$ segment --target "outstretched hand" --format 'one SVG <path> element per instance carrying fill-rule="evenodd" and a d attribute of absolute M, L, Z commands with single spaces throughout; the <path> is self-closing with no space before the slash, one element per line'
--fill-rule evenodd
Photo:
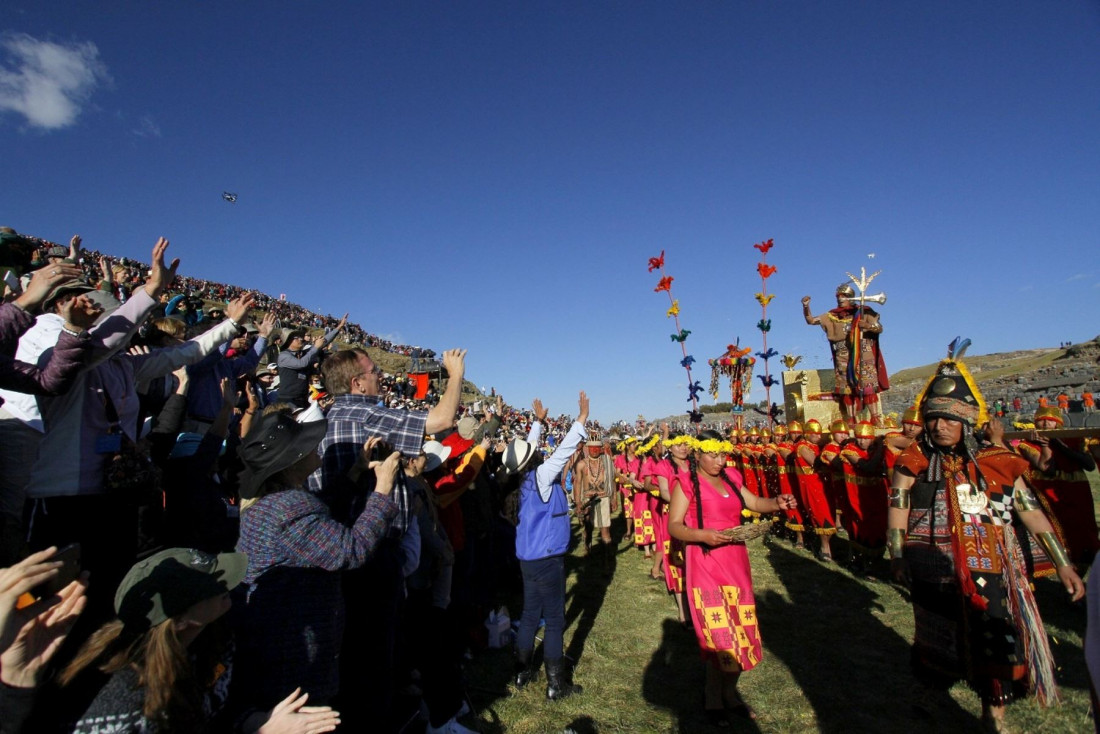
<path fill-rule="evenodd" d="M 532 407 L 536 420 L 544 423 L 548 414 L 548 410 L 543 405 L 539 398 L 535 398 L 532 403 Z"/>
<path fill-rule="evenodd" d="M 252 293 L 245 293 L 237 298 L 230 301 L 225 310 L 226 317 L 239 324 L 241 324 L 254 304 L 254 298 Z"/>
<path fill-rule="evenodd" d="M 579 422 L 583 425 L 587 422 L 589 414 L 589 399 L 584 391 L 580 391 L 578 404 L 579 406 L 579 414 L 577 420 Z"/>
<path fill-rule="evenodd" d="M 171 285 L 175 278 L 180 262 L 179 258 L 172 259 L 170 266 L 165 264 L 165 254 L 170 242 L 163 237 L 159 237 L 152 250 L 152 266 L 150 275 L 145 285 L 146 292 L 151 298 L 156 299 L 167 288 Z"/>

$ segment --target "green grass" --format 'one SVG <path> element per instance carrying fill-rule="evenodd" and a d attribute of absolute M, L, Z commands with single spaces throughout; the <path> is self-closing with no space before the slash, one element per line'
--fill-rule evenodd
<path fill-rule="evenodd" d="M 1029 373 L 1054 363 L 1065 354 L 1064 350 L 1048 349 L 1050 350 L 1027 350 L 1012 356 L 1005 354 L 993 354 L 967 357 L 965 361 L 975 380 L 980 383 L 999 378 Z M 898 386 L 912 382 L 925 382 L 934 372 L 938 363 L 934 363 L 917 367 L 901 370 L 890 376 L 891 385 Z M 987 369 L 986 365 L 1002 365 L 992 369 Z"/>
<path fill-rule="evenodd" d="M 648 578 L 649 563 L 633 548 L 620 543 L 613 577 L 609 582 L 579 554 L 568 558 L 566 651 L 578 659 L 574 680 L 585 687 L 584 694 L 558 702 L 545 701 L 545 677 L 520 692 L 510 688 L 511 650 L 488 650 L 470 663 L 467 673 L 476 714 L 466 722 L 485 732 L 539 733 L 560 732 L 571 726 L 575 732 L 851 732 L 976 731 L 980 714 L 979 699 L 961 682 L 945 693 L 929 692 L 914 681 L 908 662 L 914 623 L 905 590 L 887 583 L 864 580 L 835 565 L 824 565 L 782 540 L 750 542 L 756 602 L 765 652 L 764 662 L 741 677 L 742 696 L 759 713 L 756 722 L 738 721 L 731 730 L 710 727 L 702 715 L 703 670 L 693 635 L 677 625 L 675 605 L 662 584 Z M 1036 589 L 1046 626 L 1054 639 L 1063 704 L 1043 710 L 1029 700 L 1011 704 L 1006 719 L 1015 732 L 1090 732 L 1088 681 L 1082 650 L 1085 604 L 1069 604 L 1059 584 L 1041 580 Z M 838 557 L 843 554 L 843 540 L 833 546 Z M 515 599 L 510 607 L 517 616 L 521 606 Z"/>

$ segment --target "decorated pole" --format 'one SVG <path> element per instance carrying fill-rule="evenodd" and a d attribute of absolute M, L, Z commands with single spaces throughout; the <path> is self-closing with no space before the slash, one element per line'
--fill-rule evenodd
<path fill-rule="evenodd" d="M 767 281 L 776 271 L 776 267 L 766 263 L 766 256 L 774 244 L 773 238 L 769 240 L 752 245 L 761 252 L 761 259 L 756 266 L 762 282 L 761 291 L 755 294 L 756 300 L 760 303 L 762 310 L 762 319 L 756 324 L 762 335 L 762 351 L 755 353 L 763 362 L 763 374 L 758 376 L 765 388 L 765 410 L 769 428 L 773 427 L 774 419 L 771 409 L 770 388 L 778 382 L 774 377 L 770 375 L 769 362 L 771 357 L 777 356 L 778 352 L 768 347 L 767 337 L 771 327 L 771 322 L 767 315 L 768 305 L 775 296 L 767 292 Z"/>
<path fill-rule="evenodd" d="M 725 353 L 718 358 L 708 360 L 711 370 L 710 392 L 716 401 L 718 397 L 719 374 L 723 374 L 729 377 L 731 393 L 731 413 L 734 418 L 735 428 L 741 429 L 743 425 L 744 399 L 751 393 L 752 372 L 756 359 L 749 355 L 751 347 L 740 348 L 738 338 L 735 344 L 728 345 Z"/>
<path fill-rule="evenodd" d="M 666 312 L 666 316 L 674 319 L 676 333 L 671 335 L 671 340 L 680 344 L 682 355 L 680 363 L 687 373 L 688 383 L 688 396 L 687 401 L 691 403 L 691 409 L 689 413 L 689 420 L 693 423 L 701 423 L 702 416 L 698 409 L 698 395 L 703 389 L 700 383 L 692 380 L 692 371 L 691 366 L 695 361 L 694 357 L 688 354 L 685 343 L 691 332 L 682 327 L 679 317 L 680 309 L 679 302 L 672 296 L 671 287 L 674 278 L 666 274 L 664 267 L 665 252 L 662 250 L 659 256 L 649 258 L 648 272 L 659 271 L 661 277 L 654 291 L 667 293 L 670 303 L 670 307 Z"/>

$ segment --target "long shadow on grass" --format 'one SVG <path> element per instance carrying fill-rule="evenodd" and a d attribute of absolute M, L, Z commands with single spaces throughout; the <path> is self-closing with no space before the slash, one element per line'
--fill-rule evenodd
<path fill-rule="evenodd" d="M 590 553 L 584 556 L 568 555 L 565 560 L 567 574 L 575 572 L 577 577 L 568 597 L 565 617 L 567 630 L 572 629 L 572 635 L 565 651 L 566 656 L 576 665 L 583 654 L 585 644 L 603 605 L 617 566 L 617 548 L 614 544 L 606 545 L 593 541 Z M 621 535 L 617 526 L 618 518 L 613 518 L 611 532 L 613 540 Z M 599 541 L 598 529 L 595 533 L 594 541 Z"/>
<path fill-rule="evenodd" d="M 660 644 L 651 657 L 644 673 L 642 694 L 647 703 L 672 711 L 676 716 L 676 731 L 682 734 L 696 734 L 700 732 L 760 732 L 759 728 L 750 720 L 734 719 L 732 728 L 720 728 L 709 723 L 703 710 L 703 696 L 705 672 L 700 656 L 694 633 L 673 619 L 665 619 L 662 624 L 662 634 Z"/>
<path fill-rule="evenodd" d="M 773 543 L 766 557 L 784 584 L 790 600 L 771 590 L 756 595 L 756 607 L 766 655 L 778 657 L 788 667 L 801 693 L 814 709 L 820 732 L 889 732 L 925 730 L 970 731 L 978 729 L 978 718 L 960 707 L 946 692 L 936 692 L 919 687 L 910 670 L 910 643 L 874 613 L 885 609 L 877 600 L 880 593 L 895 593 L 883 585 L 871 587 L 843 572 Z"/>

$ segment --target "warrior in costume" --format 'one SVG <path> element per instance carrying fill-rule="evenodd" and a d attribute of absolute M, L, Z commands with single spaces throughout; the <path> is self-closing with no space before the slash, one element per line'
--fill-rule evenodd
<path fill-rule="evenodd" d="M 846 523 L 847 493 L 845 478 L 845 472 L 851 473 L 851 467 L 839 458 L 844 444 L 849 439 L 850 433 L 849 425 L 842 419 L 838 419 L 829 426 L 830 440 L 821 447 L 817 468 L 821 475 L 829 500 L 830 505 L 838 515 L 841 523 Z"/>
<path fill-rule="evenodd" d="M 1057 408 L 1039 408 L 1035 415 L 1035 424 L 1038 429 L 1028 441 L 1021 441 L 1016 448 L 1031 465 L 1027 478 L 1032 487 L 1039 492 L 1053 513 L 1054 519 L 1064 532 L 1071 559 L 1078 564 L 1090 564 L 1100 547 L 1090 484 L 1085 472 L 1095 470 L 1096 464 L 1084 446 L 1084 438 L 1061 439 L 1044 437 L 1042 431 L 1060 428 L 1063 424 L 1062 414 Z"/>
<path fill-rule="evenodd" d="M 895 579 L 910 586 L 915 619 L 915 635 L 912 658 L 918 674 L 928 682 L 946 685 L 964 678 L 981 697 L 984 726 L 993 731 L 1004 731 L 1004 705 L 1014 698 L 1031 692 L 1042 706 L 1058 701 L 1050 646 L 1027 575 L 1023 551 L 1015 533 L 1005 531 L 1018 518 L 1043 546 L 1057 567 L 1057 575 L 1075 602 L 1084 596 L 1084 586 L 1023 476 L 1028 464 L 1020 456 L 998 445 L 979 451 L 972 429 L 987 422 L 985 405 L 964 364 L 953 355 L 940 363 L 919 401 L 926 432 L 897 458 L 889 499 L 888 542 Z M 989 427 L 995 443 L 1003 430 L 999 422 Z"/>
<path fill-rule="evenodd" d="M 811 315 L 809 295 L 802 298 L 804 317 L 808 325 L 820 325 L 828 340 L 834 364 L 835 382 L 834 393 L 849 421 L 855 423 L 863 407 L 867 407 L 875 425 L 881 425 L 881 413 L 878 394 L 889 389 L 889 379 L 879 345 L 879 336 L 883 330 L 878 314 L 874 309 L 860 304 L 851 285 L 842 283 L 836 290 L 837 307 L 817 316 Z"/>
<path fill-rule="evenodd" d="M 780 494 L 794 494 L 796 488 L 792 485 L 793 471 L 793 461 L 791 457 L 795 445 L 789 440 L 788 427 L 781 423 L 775 425 L 773 433 L 774 437 L 774 443 L 769 445 L 766 454 L 769 462 L 774 468 L 774 475 L 776 479 L 776 497 Z M 801 549 L 805 547 L 803 534 L 805 525 L 801 511 L 797 506 L 785 511 L 785 528 L 794 535 L 795 548 Z"/>
<path fill-rule="evenodd" d="M 802 438 L 795 444 L 793 456 L 795 476 L 797 480 L 800 502 L 810 522 L 819 545 L 818 556 L 825 562 L 832 562 L 831 539 L 837 532 L 835 521 L 835 509 L 831 502 L 822 477 L 825 470 L 821 465 L 820 453 L 823 436 L 819 422 L 812 419 L 806 422 Z"/>
<path fill-rule="evenodd" d="M 869 422 L 860 422 L 854 427 L 855 439 L 847 444 L 841 452 L 841 459 L 850 465 L 851 472 L 845 474 L 847 493 L 846 515 L 850 544 L 854 554 L 854 567 L 861 572 L 866 572 L 869 566 L 882 557 L 886 539 L 887 499 L 887 481 L 884 443 L 876 441 L 874 428 Z"/>

